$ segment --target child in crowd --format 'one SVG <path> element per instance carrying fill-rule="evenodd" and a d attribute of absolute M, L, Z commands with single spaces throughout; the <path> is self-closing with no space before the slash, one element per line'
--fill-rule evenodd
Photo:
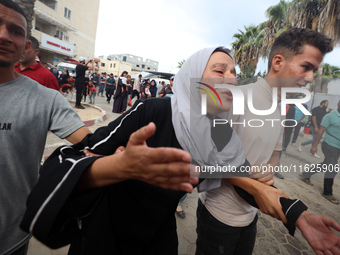
<path fill-rule="evenodd" d="M 145 90 L 145 96 L 146 98 L 150 98 L 151 96 L 150 88 L 150 84 L 147 84 Z"/>
<path fill-rule="evenodd" d="M 93 104 L 95 103 L 95 99 L 97 90 L 95 86 L 94 85 L 92 80 L 91 79 L 88 83 L 87 88 L 87 93 L 86 93 L 89 97 L 90 103 L 88 104 Z"/>
<path fill-rule="evenodd" d="M 71 83 L 69 82 L 67 83 L 66 83 L 62 85 L 61 84 L 60 90 L 61 95 L 62 93 L 65 97 L 69 94 L 67 93 L 71 93 L 71 99 L 73 96 L 73 88 Z"/>

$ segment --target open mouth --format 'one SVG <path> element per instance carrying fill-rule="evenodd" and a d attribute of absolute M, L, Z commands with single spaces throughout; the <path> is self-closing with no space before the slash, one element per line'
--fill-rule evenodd
<path fill-rule="evenodd" d="M 220 94 L 230 100 L 233 99 L 233 96 L 230 90 L 223 90 L 225 91 L 221 91 Z"/>

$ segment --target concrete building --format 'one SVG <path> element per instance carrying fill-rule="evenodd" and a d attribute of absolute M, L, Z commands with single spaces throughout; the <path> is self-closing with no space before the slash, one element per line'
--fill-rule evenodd
<path fill-rule="evenodd" d="M 132 72 L 132 64 L 127 62 L 124 62 L 116 60 L 114 61 L 103 57 L 105 56 L 99 56 L 100 63 L 99 64 L 99 71 L 97 72 L 103 73 L 101 72 L 112 73 L 115 75 L 120 76 L 123 71 L 127 71 L 131 76 L 132 73 L 132 75 L 136 72 Z"/>
<path fill-rule="evenodd" d="M 56 65 L 66 59 L 72 58 L 77 59 L 81 56 L 88 58 L 93 58 L 94 56 L 99 6 L 100 0 L 35 0 L 34 12 L 35 12 L 32 23 L 32 35 L 37 38 L 40 43 L 40 52 L 39 57 L 41 61 Z"/>
<path fill-rule="evenodd" d="M 159 62 L 154 60 L 146 59 L 144 62 L 142 57 L 137 56 L 130 54 L 112 54 L 107 57 L 107 59 L 114 61 L 126 62 L 132 64 L 132 71 L 136 72 L 140 72 L 145 71 L 145 72 L 152 71 L 158 71 L 158 68 Z"/>

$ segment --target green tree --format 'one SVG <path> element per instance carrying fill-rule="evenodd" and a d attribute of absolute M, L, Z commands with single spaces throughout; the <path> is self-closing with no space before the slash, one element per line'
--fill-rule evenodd
<path fill-rule="evenodd" d="M 287 30 L 291 27 L 289 15 L 289 11 L 291 3 L 281 0 L 277 5 L 271 6 L 267 9 L 265 13 L 268 20 L 265 25 L 263 31 L 264 29 L 263 42 L 262 47 L 260 51 L 261 56 L 268 57 L 272 46 L 276 38 L 283 32 Z"/>
<path fill-rule="evenodd" d="M 233 36 L 236 40 L 232 43 L 232 47 L 234 54 L 234 58 L 235 62 L 240 68 L 243 73 L 246 66 L 253 68 L 253 72 L 255 71 L 260 55 L 259 56 L 261 46 L 263 41 L 263 32 L 264 22 L 258 26 L 254 26 L 244 27 L 244 31 L 240 30 L 239 29 L 239 33 L 234 34 Z"/>
<path fill-rule="evenodd" d="M 181 68 L 185 62 L 185 59 L 184 59 L 180 61 L 179 60 L 177 68 L 181 69 Z"/>
<path fill-rule="evenodd" d="M 339 1 L 333 0 L 293 0 L 290 11 L 293 25 L 299 27 L 304 27 L 312 29 L 324 34 L 329 37 L 333 40 L 335 45 L 340 43 L 340 8 Z M 315 92 L 323 92 L 324 82 L 322 81 L 323 71 L 323 63 L 321 63 L 318 69 L 317 74 L 315 80 Z"/>

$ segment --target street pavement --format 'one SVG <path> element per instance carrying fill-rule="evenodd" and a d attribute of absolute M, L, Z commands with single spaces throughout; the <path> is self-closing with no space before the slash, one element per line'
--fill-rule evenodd
<path fill-rule="evenodd" d="M 340 205 L 336 205 L 331 203 L 321 196 L 323 188 L 323 174 L 316 174 L 311 179 L 314 186 L 307 185 L 298 178 L 299 174 L 306 164 L 316 164 L 322 162 L 323 158 L 320 144 L 318 148 L 318 154 L 322 159 L 314 158 L 309 152 L 309 146 L 303 147 L 303 151 L 299 152 L 297 147 L 293 147 L 291 143 L 281 157 L 281 164 L 291 171 L 282 173 L 285 179 L 279 179 L 274 176 L 275 186 L 282 190 L 292 198 L 299 198 L 309 207 L 308 212 L 325 215 L 335 220 L 340 223 Z M 287 230 L 280 221 L 259 212 L 258 231 L 253 255 L 272 255 L 277 254 L 288 255 L 303 254 L 301 255 L 315 254 L 298 229 L 297 229 L 294 237 L 290 236 Z M 196 228 L 196 211 L 198 196 L 196 190 L 186 198 L 186 200 L 181 204 L 187 216 L 183 219 L 177 217 L 177 229 L 179 240 L 179 255 L 191 254 L 195 254 Z M 29 255 L 66 255 L 69 247 L 65 247 L 55 250 L 51 250 L 32 237 L 28 252 Z M 104 126 L 119 116 L 119 114 L 112 113 L 112 100 L 110 105 L 105 102 L 106 98 L 97 96 L 96 99 L 96 105 L 105 110 L 108 119 L 101 123 L 97 123 L 88 128 L 93 131 L 102 126 Z M 49 132 L 47 139 L 45 150 L 46 154 L 51 153 L 58 147 L 65 144 L 69 144 L 66 140 L 62 140 Z M 333 193 L 336 198 L 340 199 L 340 177 L 339 173 L 334 180 Z M 296 143 L 311 139 L 311 135 L 304 135 L 301 133 Z"/>

